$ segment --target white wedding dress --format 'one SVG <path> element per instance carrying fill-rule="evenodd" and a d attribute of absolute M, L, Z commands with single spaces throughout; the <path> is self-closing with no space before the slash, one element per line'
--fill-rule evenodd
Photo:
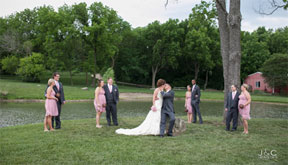
<path fill-rule="evenodd" d="M 116 130 L 117 135 L 118 134 L 131 135 L 158 135 L 160 134 L 160 130 L 161 112 L 162 104 L 163 100 L 162 96 L 160 92 L 158 92 L 157 96 L 159 99 L 155 101 L 155 106 L 157 110 L 157 111 L 153 112 L 155 111 L 150 110 L 144 121 L 137 127 L 132 129 L 125 129 L 121 128 Z"/>

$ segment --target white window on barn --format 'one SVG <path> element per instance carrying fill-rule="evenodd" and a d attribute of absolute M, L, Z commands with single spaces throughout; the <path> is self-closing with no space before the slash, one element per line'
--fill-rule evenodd
<path fill-rule="evenodd" d="M 260 81 L 257 81 L 256 84 L 256 88 L 260 88 Z"/>

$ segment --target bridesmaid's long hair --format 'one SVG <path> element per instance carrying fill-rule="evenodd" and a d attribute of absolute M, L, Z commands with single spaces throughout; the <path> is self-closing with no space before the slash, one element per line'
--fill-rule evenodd
<path fill-rule="evenodd" d="M 247 90 L 245 91 L 249 92 L 249 85 L 245 84 L 242 84 L 242 86 Z"/>
<path fill-rule="evenodd" d="M 99 80 L 98 81 L 98 87 L 99 87 L 103 88 L 101 86 L 101 82 L 104 80 L 101 79 Z"/>
<path fill-rule="evenodd" d="M 48 86 L 51 86 L 52 83 L 56 81 L 55 80 L 51 78 L 48 80 Z"/>
<path fill-rule="evenodd" d="M 187 90 L 191 92 L 192 88 L 191 89 L 191 85 L 187 85 L 188 88 L 189 86 L 190 90 Z"/>

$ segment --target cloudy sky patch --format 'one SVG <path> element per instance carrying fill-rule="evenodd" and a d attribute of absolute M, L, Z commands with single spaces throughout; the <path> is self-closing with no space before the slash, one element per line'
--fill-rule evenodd
<path fill-rule="evenodd" d="M 117 11 L 120 16 L 125 20 L 129 22 L 134 28 L 139 27 L 143 27 L 156 20 L 160 21 L 162 23 L 168 20 L 169 18 L 182 20 L 188 18 L 192 8 L 195 4 L 200 3 L 201 0 L 170 0 L 168 5 L 165 9 L 165 4 L 166 0 L 99 0 L 104 4 Z M 263 16 L 257 13 L 255 10 L 258 10 L 260 6 L 266 10 L 269 10 L 269 4 L 266 2 L 269 0 L 241 0 L 242 26 L 242 30 L 248 31 L 252 31 L 256 29 L 261 26 L 274 29 L 283 27 L 288 26 L 288 11 L 285 11 L 281 8 L 272 15 L 267 16 Z M 56 9 L 61 6 L 65 4 L 70 5 L 82 2 L 86 2 L 88 6 L 96 0 L 85 0 L 87 1 L 79 0 L 1 0 L 0 5 L 0 17 L 4 17 L 9 15 L 13 13 L 22 11 L 26 8 L 32 9 L 35 7 L 46 5 L 50 5 Z"/>

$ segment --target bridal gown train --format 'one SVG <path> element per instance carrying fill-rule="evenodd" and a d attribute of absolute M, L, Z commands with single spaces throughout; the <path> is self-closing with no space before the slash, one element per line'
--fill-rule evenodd
<path fill-rule="evenodd" d="M 150 110 L 144 121 L 137 127 L 132 129 L 125 129 L 121 128 L 116 130 L 117 135 L 118 134 L 131 135 L 159 135 L 160 133 L 160 127 L 161 115 L 161 111 L 163 99 L 161 94 L 160 91 L 157 95 L 157 96 L 159 99 L 155 101 L 155 106 L 157 110 L 157 111 L 153 112 L 155 111 Z"/>

